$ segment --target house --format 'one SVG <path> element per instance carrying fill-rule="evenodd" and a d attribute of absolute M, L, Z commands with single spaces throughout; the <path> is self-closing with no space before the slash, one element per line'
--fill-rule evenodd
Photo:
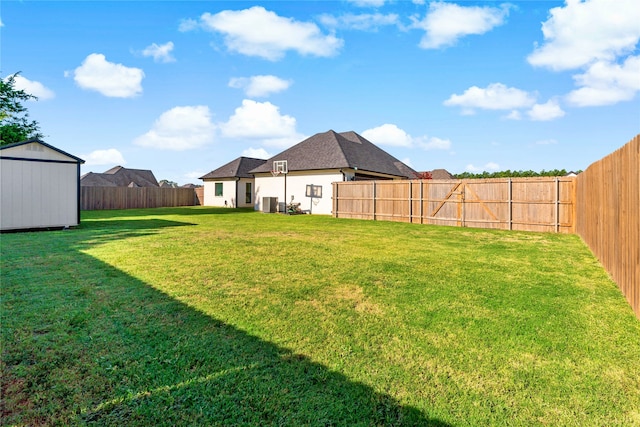
<path fill-rule="evenodd" d="M 394 180 L 415 178 L 416 171 L 353 131 L 340 133 L 330 130 L 323 133 L 319 133 L 278 154 L 249 172 L 255 176 L 255 210 L 272 211 L 270 207 L 262 204 L 273 204 L 277 198 L 278 211 L 283 211 L 285 203 L 300 203 L 300 209 L 310 213 L 331 214 L 332 208 L 332 183 L 339 181 L 368 180 Z"/>
<path fill-rule="evenodd" d="M 0 231 L 28 229 L 64 228 L 80 225 L 80 167 L 84 160 L 63 151 L 36 138 L 21 142 L 0 147 Z"/>
<path fill-rule="evenodd" d="M 253 207 L 257 209 L 255 194 L 255 183 L 254 178 L 250 171 L 261 166 L 267 161 L 260 159 L 245 157 L 240 157 L 201 177 L 204 182 L 204 200 L 203 205 L 208 206 Z"/>
<path fill-rule="evenodd" d="M 435 169 L 431 171 L 430 172 L 432 179 L 437 180 L 446 180 L 455 179 L 455 177 L 449 172 L 445 169 Z"/>
<path fill-rule="evenodd" d="M 117 166 L 103 173 L 96 173 L 90 172 L 81 176 L 81 186 L 117 187 L 160 187 L 152 171 L 148 170 L 134 169 L 128 169 L 121 166 Z"/>

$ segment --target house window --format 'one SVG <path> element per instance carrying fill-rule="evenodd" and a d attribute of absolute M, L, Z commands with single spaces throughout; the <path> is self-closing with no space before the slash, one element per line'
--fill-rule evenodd
<path fill-rule="evenodd" d="M 307 185 L 306 187 L 306 191 L 305 193 L 306 197 L 318 198 L 322 198 L 322 186 L 318 185 Z"/>
<path fill-rule="evenodd" d="M 252 203 L 252 186 L 250 182 L 248 182 L 246 183 L 245 192 L 245 203 L 249 204 Z"/>
<path fill-rule="evenodd" d="M 223 195 L 223 184 L 222 182 L 218 182 L 216 183 L 215 184 L 215 197 L 222 197 Z"/>

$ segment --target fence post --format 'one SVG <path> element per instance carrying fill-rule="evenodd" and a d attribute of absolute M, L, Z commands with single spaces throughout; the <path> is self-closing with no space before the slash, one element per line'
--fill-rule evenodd
<path fill-rule="evenodd" d="M 467 226 L 465 224 L 466 198 L 466 184 L 462 186 L 461 196 L 462 202 L 462 227 L 463 227 Z"/>
<path fill-rule="evenodd" d="M 464 227 L 464 201 L 465 183 L 461 183 L 460 188 L 457 193 L 457 227 Z"/>
<path fill-rule="evenodd" d="M 338 195 L 338 191 L 339 185 L 338 187 L 337 182 L 333 182 L 332 185 L 333 189 L 332 194 L 332 212 L 334 217 L 338 219 L 337 204 Z"/>
<path fill-rule="evenodd" d="M 423 218 L 424 220 L 424 214 L 423 203 L 424 193 L 423 191 L 424 187 L 424 181 L 421 180 L 420 183 L 420 210 L 419 208 L 420 216 L 420 224 L 422 224 L 424 223 Z"/>
<path fill-rule="evenodd" d="M 559 209 L 560 205 L 559 201 L 560 197 L 560 191 L 559 178 L 555 176 L 555 210 L 554 214 L 555 224 L 555 233 L 559 233 Z"/>
<path fill-rule="evenodd" d="M 373 206 L 373 220 L 376 220 L 376 182 L 374 179 L 372 182 Z"/>
<path fill-rule="evenodd" d="M 409 193 L 408 197 L 409 209 L 409 222 L 412 223 L 413 223 L 413 214 L 412 195 L 412 191 L 413 181 L 411 180 L 409 180 Z"/>
<path fill-rule="evenodd" d="M 508 230 L 512 230 L 512 180 L 510 177 L 508 180 Z"/>

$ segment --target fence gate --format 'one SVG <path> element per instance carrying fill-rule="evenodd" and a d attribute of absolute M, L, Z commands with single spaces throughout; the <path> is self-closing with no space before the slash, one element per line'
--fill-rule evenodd
<path fill-rule="evenodd" d="M 427 215 L 427 219 L 434 221 L 443 221 L 451 224 L 455 222 L 456 226 L 461 227 L 467 226 L 467 221 L 474 223 L 483 222 L 496 224 L 505 223 L 506 219 L 500 219 L 497 214 L 497 210 L 495 206 L 490 206 L 503 202 L 495 200 L 487 201 L 483 200 L 468 182 L 448 183 L 452 186 L 446 194 L 441 200 L 434 199 L 432 202 L 437 203 L 431 212 Z M 469 219 L 466 210 L 470 207 L 475 211 Z M 446 188 L 446 184 L 442 187 Z"/>
<path fill-rule="evenodd" d="M 542 177 L 534 178 L 479 179 L 459 180 L 374 181 L 360 182 L 334 182 L 333 211 L 335 217 L 397 221 L 450 226 L 569 233 L 573 232 L 574 224 L 575 179 L 570 177 Z"/>

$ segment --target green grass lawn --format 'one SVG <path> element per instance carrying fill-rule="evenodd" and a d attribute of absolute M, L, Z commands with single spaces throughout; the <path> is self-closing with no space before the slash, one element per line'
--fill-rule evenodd
<path fill-rule="evenodd" d="M 83 212 L 82 224 L 77 230 L 1 235 L 2 425 L 138 425 L 142 426 L 209 425 L 424 425 L 445 426 L 486 425 L 619 426 L 640 425 L 640 323 L 616 287 L 578 236 L 483 230 L 339 219 L 320 216 L 287 216 L 249 211 L 199 208 Z"/>

